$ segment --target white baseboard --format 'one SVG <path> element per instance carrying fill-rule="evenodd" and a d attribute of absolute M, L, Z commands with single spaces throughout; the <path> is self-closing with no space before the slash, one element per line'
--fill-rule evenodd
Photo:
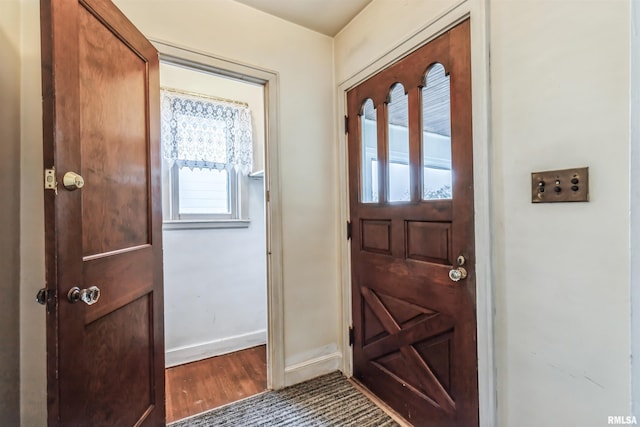
<path fill-rule="evenodd" d="M 342 365 L 342 354 L 339 352 L 335 352 L 330 354 L 325 355 L 308 360 L 285 368 L 285 386 L 293 385 L 326 374 L 339 370 Z"/>
<path fill-rule="evenodd" d="M 267 334 L 266 329 L 245 334 L 220 339 L 208 342 L 187 346 L 172 349 L 168 349 L 165 354 L 165 365 L 167 368 L 204 359 L 207 358 L 232 352 L 264 344 L 267 342 Z"/>

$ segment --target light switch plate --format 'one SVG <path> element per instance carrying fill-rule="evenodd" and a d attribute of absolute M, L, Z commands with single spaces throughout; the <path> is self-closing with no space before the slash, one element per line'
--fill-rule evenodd
<path fill-rule="evenodd" d="M 578 168 L 561 170 L 534 172 L 531 175 L 531 189 L 532 203 L 580 202 L 589 202 L 589 190 L 588 167 Z"/>

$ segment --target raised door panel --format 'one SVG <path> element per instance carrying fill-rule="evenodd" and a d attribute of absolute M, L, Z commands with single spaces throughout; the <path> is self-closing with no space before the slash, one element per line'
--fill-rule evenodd
<path fill-rule="evenodd" d="M 147 138 L 147 63 L 96 16 L 84 8 L 79 8 L 79 75 L 81 163 L 81 174 L 85 181 L 87 191 L 82 192 L 83 257 L 121 250 L 150 243 L 149 151 L 145 142 Z"/>

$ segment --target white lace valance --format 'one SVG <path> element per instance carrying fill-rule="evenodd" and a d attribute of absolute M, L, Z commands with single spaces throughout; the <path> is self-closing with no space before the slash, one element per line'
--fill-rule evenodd
<path fill-rule="evenodd" d="M 163 155 L 171 164 L 177 164 L 181 167 L 198 168 L 232 169 L 247 174 L 251 172 L 253 156 L 251 116 L 250 110 L 246 105 L 216 100 L 210 97 L 194 95 L 163 89 L 161 93 L 161 136 Z"/>

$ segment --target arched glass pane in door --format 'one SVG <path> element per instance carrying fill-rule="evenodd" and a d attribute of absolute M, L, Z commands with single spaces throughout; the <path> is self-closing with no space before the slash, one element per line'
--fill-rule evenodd
<path fill-rule="evenodd" d="M 422 90 L 422 110 L 423 136 L 422 140 L 423 166 L 423 179 L 422 200 L 452 199 L 451 124 L 450 80 L 442 64 L 437 63 L 430 67 L 425 77 L 425 85 Z"/>
<path fill-rule="evenodd" d="M 372 100 L 368 98 L 363 104 L 360 117 L 361 135 L 361 173 L 362 177 L 361 192 L 361 203 L 378 203 L 378 176 L 377 169 L 378 155 L 377 124 L 376 109 Z"/>
<path fill-rule="evenodd" d="M 391 89 L 388 107 L 388 191 L 387 198 L 389 202 L 404 201 L 410 201 L 410 173 L 409 160 L 408 97 L 402 84 L 396 83 Z"/>

